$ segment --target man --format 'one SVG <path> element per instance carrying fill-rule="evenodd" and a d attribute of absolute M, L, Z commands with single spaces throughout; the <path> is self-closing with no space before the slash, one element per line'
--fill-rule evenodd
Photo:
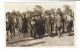
<path fill-rule="evenodd" d="M 67 18 L 68 26 L 67 24 L 67 29 L 69 32 L 69 36 L 71 36 L 71 33 L 73 25 L 73 16 L 72 18 L 71 14 L 72 13 L 68 14 Z"/>
<path fill-rule="evenodd" d="M 37 21 L 36 24 L 37 33 L 39 36 L 40 38 L 43 34 L 44 36 L 45 31 L 45 27 L 44 20 L 41 16 Z"/>
<path fill-rule="evenodd" d="M 61 17 L 59 13 L 57 15 L 57 28 L 58 36 L 60 39 L 61 33 Z"/>
<path fill-rule="evenodd" d="M 36 22 L 34 17 L 33 16 L 30 22 L 31 28 L 31 37 L 37 38 L 36 37 Z"/>
<path fill-rule="evenodd" d="M 22 33 L 24 33 L 24 35 L 26 35 L 27 32 L 28 34 L 28 18 L 24 15 L 22 26 Z M 25 37 L 25 36 L 24 36 L 24 37 Z"/>
<path fill-rule="evenodd" d="M 51 35 L 55 29 L 55 25 L 54 27 L 55 23 L 54 24 L 55 19 L 55 13 L 52 13 L 51 16 L 51 22 L 50 20 L 51 26 Z"/>
<path fill-rule="evenodd" d="M 47 28 L 46 29 L 49 36 L 51 35 L 51 19 L 50 15 L 47 15 L 46 18 L 46 24 Z"/>

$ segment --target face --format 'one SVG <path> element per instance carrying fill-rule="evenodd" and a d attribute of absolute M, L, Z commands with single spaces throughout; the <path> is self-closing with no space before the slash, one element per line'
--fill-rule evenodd
<path fill-rule="evenodd" d="M 38 19 L 40 19 L 40 16 L 38 16 Z"/>
<path fill-rule="evenodd" d="M 52 19 L 54 16 L 54 14 L 51 14 Z"/>
<path fill-rule="evenodd" d="M 35 20 L 36 19 L 39 17 L 35 16 Z"/>
<path fill-rule="evenodd" d="M 8 18 L 10 15 L 11 14 L 7 14 L 6 17 Z"/>
<path fill-rule="evenodd" d="M 34 19 L 34 17 L 31 18 Z"/>

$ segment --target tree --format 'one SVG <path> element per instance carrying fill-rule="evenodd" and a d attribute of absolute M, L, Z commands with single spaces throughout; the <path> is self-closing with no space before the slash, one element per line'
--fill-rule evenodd
<path fill-rule="evenodd" d="M 49 15 L 51 14 L 50 10 L 46 10 L 44 13 L 45 13 L 45 17 L 47 15 Z"/>
<path fill-rule="evenodd" d="M 66 5 L 62 6 L 66 9 L 65 10 L 64 12 L 67 13 L 65 14 L 72 13 L 72 8 L 71 10 L 70 6 Z"/>
<path fill-rule="evenodd" d="M 28 16 L 28 17 L 32 17 L 33 15 L 33 11 L 28 10 L 27 12 Z"/>
<path fill-rule="evenodd" d="M 36 5 L 34 8 L 34 12 L 35 11 L 37 10 L 42 12 L 43 10 L 43 9 L 40 5 Z"/>
<path fill-rule="evenodd" d="M 62 12 L 60 8 L 58 8 L 56 12 L 59 13 L 61 13 Z"/>
<path fill-rule="evenodd" d="M 53 13 L 55 13 L 55 9 L 51 8 L 50 11 L 51 15 Z"/>
<path fill-rule="evenodd" d="M 34 8 L 34 15 L 42 15 L 43 14 L 43 10 L 44 10 L 40 5 L 36 5 Z"/>

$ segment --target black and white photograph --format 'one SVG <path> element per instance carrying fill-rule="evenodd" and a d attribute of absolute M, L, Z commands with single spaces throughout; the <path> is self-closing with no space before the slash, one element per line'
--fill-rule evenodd
<path fill-rule="evenodd" d="M 13 2 L 15 3 L 11 2 L 12 3 L 5 2 L 4 5 L 4 15 L 6 16 L 4 16 L 6 20 L 5 22 L 6 26 L 5 33 L 6 31 L 5 37 L 6 35 L 6 47 L 75 47 L 76 43 L 75 42 L 76 37 L 75 28 L 75 17 L 76 19 L 75 15 L 76 7 L 76 2 Z"/>

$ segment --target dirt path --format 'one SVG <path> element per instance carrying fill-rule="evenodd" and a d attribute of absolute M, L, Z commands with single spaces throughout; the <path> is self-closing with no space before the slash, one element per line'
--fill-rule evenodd
<path fill-rule="evenodd" d="M 25 47 L 38 46 L 74 46 L 74 36 L 67 36 L 67 34 L 64 34 L 64 36 L 60 38 L 57 37 L 59 36 L 51 37 L 49 36 L 41 38 L 42 39 L 38 39 L 28 38 L 24 38 L 26 39 L 13 43 L 9 44 L 5 44 L 9 47 Z"/>

